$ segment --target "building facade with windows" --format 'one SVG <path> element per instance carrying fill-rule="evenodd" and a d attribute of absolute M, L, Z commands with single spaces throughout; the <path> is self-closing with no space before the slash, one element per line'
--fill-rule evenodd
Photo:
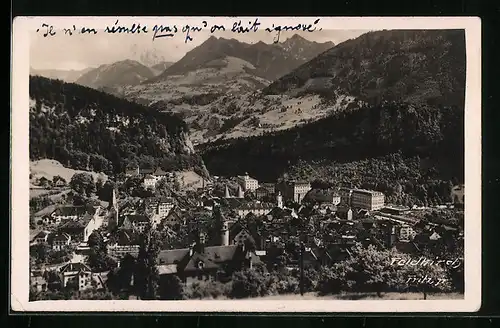
<path fill-rule="evenodd" d="M 304 198 L 307 193 L 311 190 L 311 186 L 309 182 L 305 181 L 284 181 L 276 185 L 276 191 L 281 192 L 284 200 L 293 201 L 300 204 Z"/>
<path fill-rule="evenodd" d="M 243 191 L 255 191 L 259 186 L 258 180 L 251 177 L 250 177 L 247 172 L 244 176 L 237 176 L 236 180 L 243 189 Z"/>
<path fill-rule="evenodd" d="M 372 211 L 373 210 L 378 210 L 384 207 L 385 203 L 385 197 L 383 193 L 378 191 L 359 189 L 352 189 L 351 200 L 350 202 L 352 207 L 357 208 L 364 209 Z"/>

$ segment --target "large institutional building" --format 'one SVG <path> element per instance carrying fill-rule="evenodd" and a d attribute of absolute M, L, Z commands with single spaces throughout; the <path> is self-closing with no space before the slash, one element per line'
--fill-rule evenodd
<path fill-rule="evenodd" d="M 283 196 L 284 200 L 291 200 L 300 204 L 307 193 L 311 190 L 311 186 L 309 182 L 305 181 L 285 181 L 278 184 L 276 188 Z"/>
<path fill-rule="evenodd" d="M 243 191 L 250 191 L 254 192 L 259 186 L 258 180 L 255 179 L 249 176 L 247 172 L 244 176 L 237 176 L 237 181 L 241 186 L 243 189 Z"/>
<path fill-rule="evenodd" d="M 370 211 L 374 210 L 378 210 L 384 207 L 385 203 L 385 197 L 383 193 L 378 191 L 359 189 L 353 189 L 351 196 L 351 206 L 355 208 L 365 209 Z"/>

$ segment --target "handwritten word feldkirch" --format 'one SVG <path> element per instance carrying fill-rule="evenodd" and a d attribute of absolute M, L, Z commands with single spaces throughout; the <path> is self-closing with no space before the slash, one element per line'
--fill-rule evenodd
<path fill-rule="evenodd" d="M 174 25 L 168 25 L 156 24 L 152 29 L 153 35 L 152 40 L 159 38 L 172 37 L 179 32 L 185 33 L 185 43 L 194 40 L 191 33 L 196 32 L 200 32 L 209 25 L 207 21 L 202 21 L 201 25 L 191 26 L 187 24 L 181 27 Z M 292 26 L 282 25 L 273 24 L 263 30 L 270 33 L 276 32 L 274 43 L 278 43 L 280 39 L 280 35 L 282 31 L 299 31 L 308 32 L 321 31 L 321 28 L 317 29 L 316 25 L 319 23 L 320 19 L 316 19 L 312 24 L 308 24 L 298 23 Z M 104 33 L 111 34 L 138 34 L 142 33 L 146 34 L 150 32 L 146 24 L 134 23 L 129 26 L 122 26 L 117 19 L 113 25 L 104 27 Z M 249 21 L 247 26 L 241 20 L 234 22 L 229 30 L 234 33 L 242 34 L 245 33 L 257 32 L 261 24 L 258 17 L 254 21 Z M 63 28 L 63 33 L 70 36 L 74 33 L 85 34 L 98 34 L 97 29 L 84 26 L 78 29 L 75 24 L 70 28 Z M 56 36 L 56 31 L 53 25 L 42 23 L 43 37 Z M 225 25 L 213 24 L 210 28 L 210 34 L 220 31 L 226 31 Z M 35 32 L 41 32 L 39 27 Z"/>

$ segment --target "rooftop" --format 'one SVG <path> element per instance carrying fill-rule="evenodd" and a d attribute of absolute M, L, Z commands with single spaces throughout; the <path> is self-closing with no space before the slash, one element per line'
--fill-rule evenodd
<path fill-rule="evenodd" d="M 88 266 L 83 263 L 79 262 L 71 262 L 67 264 L 60 268 L 60 272 L 66 272 L 85 271 L 90 272 L 91 270 Z"/>
<path fill-rule="evenodd" d="M 68 206 L 63 206 L 56 208 L 52 214 L 56 216 L 82 216 L 87 213 L 94 214 L 95 214 L 96 210 L 97 209 L 91 206 L 76 206 L 70 205 Z"/>
<path fill-rule="evenodd" d="M 383 193 L 379 191 L 370 190 L 362 189 L 353 189 L 353 192 L 361 193 L 365 194 L 376 195 L 383 195 Z"/>

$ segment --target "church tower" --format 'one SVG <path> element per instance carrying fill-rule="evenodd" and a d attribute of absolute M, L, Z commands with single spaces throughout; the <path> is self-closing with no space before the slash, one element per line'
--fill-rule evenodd
<path fill-rule="evenodd" d="M 221 210 L 219 206 L 218 206 L 214 209 L 215 219 L 217 224 L 219 228 L 220 244 L 221 246 L 225 246 L 229 245 L 229 226 L 227 221 L 223 214 L 222 215 Z"/>
<path fill-rule="evenodd" d="M 238 198 L 244 198 L 244 193 L 242 189 L 241 185 L 238 185 Z"/>
<path fill-rule="evenodd" d="M 280 191 L 278 191 L 277 198 L 277 206 L 278 208 L 283 209 L 283 198 Z"/>
<path fill-rule="evenodd" d="M 228 187 L 229 186 L 225 185 L 225 193 L 224 197 L 226 198 L 230 198 L 231 197 L 229 191 Z"/>
<path fill-rule="evenodd" d="M 119 220 L 118 221 L 119 215 L 119 211 L 117 197 L 115 188 L 113 188 L 110 202 L 109 203 L 109 217 L 108 226 L 109 230 L 113 230 L 118 224 Z"/>

